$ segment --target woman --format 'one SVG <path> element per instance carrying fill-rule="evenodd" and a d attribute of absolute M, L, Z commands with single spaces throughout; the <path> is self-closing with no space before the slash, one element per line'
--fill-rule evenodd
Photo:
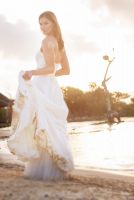
<path fill-rule="evenodd" d="M 22 160 L 25 162 L 25 168 L 24 173 L 26 177 L 47 180 L 62 180 L 66 175 L 66 173 L 73 169 L 73 161 L 66 132 L 68 109 L 65 103 L 62 92 L 56 80 L 55 76 L 57 76 L 69 74 L 69 66 L 59 25 L 56 18 L 55 14 L 49 11 L 46 11 L 39 16 L 39 22 L 41 30 L 46 37 L 42 42 L 40 50 L 36 57 L 38 68 L 30 71 L 20 72 L 19 79 L 19 84 L 15 102 L 12 123 L 12 129 L 13 133 L 8 142 L 8 146 L 11 152 L 18 156 Z"/>

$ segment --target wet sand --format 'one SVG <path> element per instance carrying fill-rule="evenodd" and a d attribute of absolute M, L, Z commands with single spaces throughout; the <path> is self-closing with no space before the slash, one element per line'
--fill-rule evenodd
<path fill-rule="evenodd" d="M 90 170 L 76 169 L 68 175 L 64 181 L 56 182 L 47 182 L 36 180 L 31 180 L 23 176 L 24 165 L 20 162 L 15 159 L 13 155 L 10 155 L 1 153 L 0 156 L 0 200 L 45 200 L 43 199 L 50 200 L 134 200 L 134 176 L 116 174 L 109 171 Z"/>

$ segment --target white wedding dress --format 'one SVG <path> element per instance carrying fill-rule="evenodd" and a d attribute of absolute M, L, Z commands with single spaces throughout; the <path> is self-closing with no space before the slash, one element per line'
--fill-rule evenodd
<path fill-rule="evenodd" d="M 15 101 L 13 109 L 13 115 L 11 127 L 12 127 L 12 134 L 7 142 L 9 148 L 12 153 L 18 156 L 18 158 L 25 162 L 25 168 L 24 172 L 25 176 L 32 178 L 38 179 L 49 180 L 62 180 L 65 174 L 73 169 L 73 160 L 69 144 L 68 136 L 66 132 L 68 109 L 64 100 L 63 95 L 58 83 L 54 74 L 45 75 L 39 76 L 35 76 L 32 80 L 28 81 L 24 80 L 22 76 L 24 72 L 20 72 L 19 77 L 19 83 Z M 36 57 L 37 63 L 38 68 L 42 67 L 46 64 L 43 56 L 41 52 L 39 52 Z M 55 65 L 55 72 L 57 68 L 57 65 Z"/>

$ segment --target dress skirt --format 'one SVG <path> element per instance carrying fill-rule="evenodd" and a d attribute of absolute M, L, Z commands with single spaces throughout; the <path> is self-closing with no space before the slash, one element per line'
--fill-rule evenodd
<path fill-rule="evenodd" d="M 26 177 L 45 180 L 62 180 L 67 172 L 71 171 L 73 168 L 73 160 L 71 151 L 69 143 L 69 139 L 67 133 L 67 121 L 68 109 L 66 104 L 64 100 L 62 92 L 54 75 L 42 76 L 38 76 L 31 80 L 27 81 L 23 79 L 23 72 L 20 72 L 19 77 L 19 83 L 15 101 L 13 108 L 13 115 L 11 127 L 12 127 L 12 134 L 8 140 L 7 144 L 11 152 L 17 156 L 21 160 L 25 163 L 25 167 L 24 174 Z"/>

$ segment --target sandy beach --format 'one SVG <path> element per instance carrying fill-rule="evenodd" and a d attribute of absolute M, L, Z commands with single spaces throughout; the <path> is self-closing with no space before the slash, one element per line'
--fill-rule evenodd
<path fill-rule="evenodd" d="M 15 159 L 13 155 L 10 155 L 2 153 L 0 155 L 0 200 L 41 200 L 45 199 L 50 200 L 134 200 L 134 176 L 128 175 L 116 174 L 109 171 L 99 171 L 91 169 L 87 170 L 81 169 L 76 169 L 68 175 L 68 176 L 64 181 L 56 182 L 47 182 L 36 180 L 31 180 L 23 176 L 24 165 Z M 3 134 L 1 133 L 2 138 L 6 137 L 6 130 Z"/>

